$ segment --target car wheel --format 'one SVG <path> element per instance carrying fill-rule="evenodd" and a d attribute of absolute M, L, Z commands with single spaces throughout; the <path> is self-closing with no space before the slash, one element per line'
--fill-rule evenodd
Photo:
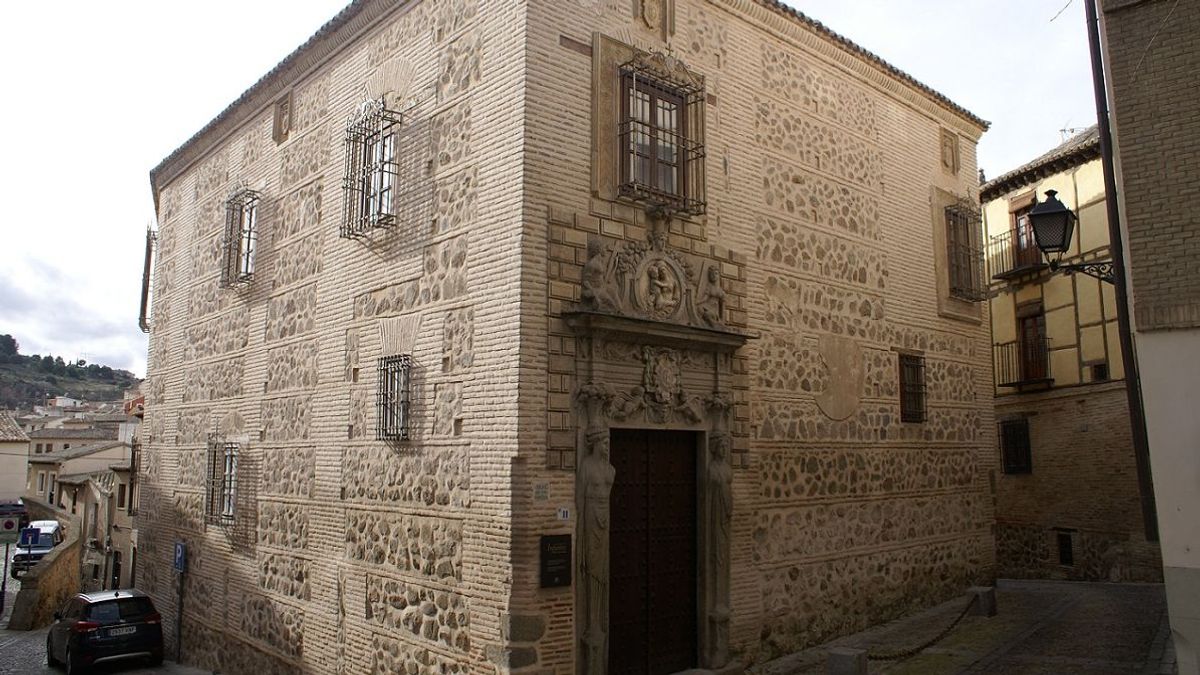
<path fill-rule="evenodd" d="M 72 656 L 71 650 L 68 644 L 65 654 L 65 668 L 67 675 L 77 675 L 84 672 L 84 668 L 80 665 L 78 665 L 76 661 Z"/>
<path fill-rule="evenodd" d="M 56 668 L 61 664 L 54 656 L 52 650 L 51 638 L 48 633 L 46 643 L 46 655 L 47 665 L 52 668 Z"/>

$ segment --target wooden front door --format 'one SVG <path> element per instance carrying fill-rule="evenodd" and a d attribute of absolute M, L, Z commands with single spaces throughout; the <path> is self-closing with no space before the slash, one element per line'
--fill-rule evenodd
<path fill-rule="evenodd" d="M 664 675 L 696 667 L 698 650 L 697 589 L 697 435 L 692 432 L 614 429 L 611 433 L 611 461 L 615 469 L 615 481 L 611 493 L 609 639 L 609 673 L 625 675 Z"/>

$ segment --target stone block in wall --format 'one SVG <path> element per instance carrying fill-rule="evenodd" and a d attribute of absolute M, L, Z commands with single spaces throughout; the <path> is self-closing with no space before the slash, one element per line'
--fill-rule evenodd
<path fill-rule="evenodd" d="M 791 160 L 817 170 L 829 173 L 873 191 L 880 191 L 882 182 L 882 159 L 880 151 L 875 145 L 802 113 L 797 113 L 794 107 L 770 100 L 755 99 L 755 140 L 761 147 L 784 154 Z"/>
<path fill-rule="evenodd" d="M 321 220 L 323 183 L 317 180 L 288 194 L 280 200 L 276 222 L 276 227 L 273 233 L 273 241 L 280 244 L 301 233 L 310 233 L 319 230 Z"/>
<path fill-rule="evenodd" d="M 317 309 L 317 286 L 313 284 L 282 293 L 270 299 L 267 310 L 265 340 L 270 341 L 280 340 L 310 332 L 315 328 L 315 316 Z"/>
<path fill-rule="evenodd" d="M 182 398 L 184 403 L 216 400 L 241 396 L 244 360 L 241 356 L 231 359 L 192 366 L 185 371 L 184 376 Z"/>
<path fill-rule="evenodd" d="M 789 277 L 769 276 L 764 284 L 765 318 L 766 322 L 802 331 L 833 334 L 853 338 L 862 338 L 881 343 L 887 342 L 888 331 L 885 321 L 885 308 L 882 296 L 797 280 Z"/>
<path fill-rule="evenodd" d="M 346 447 L 342 464 L 342 492 L 345 500 L 391 504 L 403 503 L 429 507 L 436 506 L 465 507 L 470 504 L 470 455 L 464 446 L 428 446 L 408 452 L 400 452 L 390 446 Z"/>
<path fill-rule="evenodd" d="M 178 464 L 177 479 L 180 486 L 195 488 L 204 488 L 207 483 L 206 450 L 181 448 L 177 452 Z"/>
<path fill-rule="evenodd" d="M 763 157 L 762 170 L 765 204 L 771 209 L 797 217 L 815 225 L 860 236 L 870 240 L 879 240 L 881 236 L 879 217 L 879 203 L 876 197 L 799 168 L 793 168 L 779 161 Z"/>
<path fill-rule="evenodd" d="M 923 539 L 967 534 L 978 530 L 987 517 L 986 509 L 991 498 L 978 493 L 953 493 L 944 495 L 899 497 L 886 500 L 833 504 L 817 504 L 759 511 L 754 532 L 754 560 L 758 563 L 796 560 L 846 552 L 855 549 L 881 547 Z"/>
<path fill-rule="evenodd" d="M 967 587 L 978 584 L 986 576 L 991 537 L 978 537 L 842 558 L 827 561 L 789 565 L 764 570 L 761 587 L 764 615 L 761 632 L 763 653 L 760 658 L 770 658 L 793 652 L 897 617 L 961 594 Z"/>
<path fill-rule="evenodd" d="M 462 382 L 442 382 L 435 385 L 435 408 L 434 435 L 453 436 L 459 434 L 462 415 Z"/>
<path fill-rule="evenodd" d="M 210 408 L 193 408 L 181 411 L 178 414 L 176 427 L 178 436 L 177 441 L 179 445 L 192 445 L 206 443 L 208 439 L 209 434 L 215 430 L 214 418 Z"/>
<path fill-rule="evenodd" d="M 976 401 L 976 387 L 975 368 L 972 364 L 946 361 L 933 359 L 927 359 L 926 370 L 926 384 L 929 400 L 936 402 L 947 402 L 970 403 Z"/>
<path fill-rule="evenodd" d="M 478 0 L 447 0 L 436 5 L 433 18 L 434 40 L 439 43 L 450 37 L 470 23 L 477 16 L 479 9 Z"/>
<path fill-rule="evenodd" d="M 793 51 L 779 48 L 777 43 L 765 40 L 762 44 L 762 74 L 763 92 L 788 92 L 790 100 L 794 102 L 802 109 L 831 120 L 843 127 L 870 138 L 876 138 L 876 108 L 874 99 L 865 91 L 840 76 L 836 76 L 806 61 L 804 56 Z"/>
<path fill-rule="evenodd" d="M 852 240 L 823 233 L 794 220 L 759 215 L 754 222 L 757 241 L 756 255 L 759 261 L 788 268 L 811 276 L 853 284 L 881 291 L 886 289 L 888 273 L 886 255 L 879 249 Z"/>
<path fill-rule="evenodd" d="M 387 316 L 407 312 L 418 306 L 420 294 L 420 279 L 410 279 L 356 296 L 354 303 L 354 318 L 366 318 L 380 316 Z"/>
<path fill-rule="evenodd" d="M 934 442 L 975 442 L 981 433 L 981 412 L 974 408 L 934 408 L 928 411 L 927 421 L 920 423 L 900 423 L 899 418 L 899 405 L 866 403 L 861 405 L 848 419 L 832 420 L 824 415 L 815 403 L 804 400 L 759 400 L 752 407 L 758 438 L 762 440 L 793 440 L 810 442 L 833 441 L 853 441 L 876 442 L 891 440 L 904 440 Z"/>
<path fill-rule="evenodd" d="M 327 129 L 318 127 L 308 133 L 291 141 L 280 150 L 279 184 L 281 189 L 288 190 L 319 174 L 322 168 L 329 163 L 332 144 Z"/>
<path fill-rule="evenodd" d="M 263 400 L 261 408 L 261 419 L 264 441 L 281 441 L 304 440 L 309 438 L 312 398 L 310 394 Z"/>
<path fill-rule="evenodd" d="M 435 153 L 435 170 L 439 171 L 457 165 L 469 157 L 472 151 L 472 110 L 470 101 L 467 100 L 439 113 L 434 121 L 433 134 Z"/>
<path fill-rule="evenodd" d="M 689 10 L 689 20 L 685 23 L 690 30 L 686 43 L 686 47 L 692 55 L 703 61 L 717 65 L 724 65 L 727 55 L 728 29 L 726 23 L 715 13 L 702 8 L 698 5 L 690 5 Z"/>
<path fill-rule="evenodd" d="M 288 596 L 300 600 L 309 600 L 310 596 L 311 562 L 305 559 L 292 556 L 273 553 L 260 553 L 258 560 L 258 586 L 264 590 Z"/>
<path fill-rule="evenodd" d="M 473 346 L 474 334 L 474 310 L 471 306 L 452 310 L 446 313 L 443 325 L 442 355 L 442 372 L 460 372 L 469 368 L 473 365 L 474 350 Z"/>
<path fill-rule="evenodd" d="M 404 572 L 409 572 L 444 582 L 461 581 L 462 547 L 462 521 L 386 512 L 370 512 L 351 509 L 347 511 L 345 550 L 347 558 L 375 565 L 388 565 Z"/>
<path fill-rule="evenodd" d="M 366 619 L 376 623 L 389 632 L 394 630 L 409 633 L 417 638 L 442 644 L 465 654 L 470 652 L 469 620 L 470 614 L 466 597 L 452 591 L 433 589 L 409 582 L 368 574 L 365 583 Z"/>
<path fill-rule="evenodd" d="M 243 600 L 241 628 L 243 634 L 264 644 L 290 658 L 297 659 L 303 656 L 304 614 L 302 610 L 272 600 L 263 596 L 248 594 Z"/>
<path fill-rule="evenodd" d="M 312 498 L 315 479 L 315 447 L 302 447 L 300 448 L 267 448 L 263 450 L 260 490 L 262 494 L 306 498 Z"/>
<path fill-rule="evenodd" d="M 350 390 L 348 417 L 349 421 L 347 437 L 352 440 L 374 438 L 374 431 L 370 421 L 374 419 L 374 408 L 375 394 L 373 390 L 361 386 Z"/>
<path fill-rule="evenodd" d="M 221 150 L 203 161 L 194 171 L 195 181 L 195 187 L 193 199 L 197 200 L 216 191 L 225 186 L 229 178 L 229 159 L 227 150 Z"/>
<path fill-rule="evenodd" d="M 241 632 L 229 633 L 213 629 L 199 622 L 189 621 L 184 624 L 182 645 L 184 662 L 211 672 L 250 673 L 257 675 L 294 675 L 297 670 L 296 665 L 242 641 Z"/>
<path fill-rule="evenodd" d="M 466 92 L 473 86 L 479 82 L 482 76 L 482 62 L 484 57 L 483 34 L 478 31 L 471 31 L 461 35 L 449 43 L 443 50 L 440 56 L 439 71 L 436 87 L 439 101 L 444 101 Z"/>
<path fill-rule="evenodd" d="M 204 524 L 204 497 L 203 493 L 177 491 L 173 497 L 174 521 L 179 529 L 194 531 L 202 531 Z"/>
<path fill-rule="evenodd" d="M 851 497 L 931 490 L 961 489 L 972 485 L 979 473 L 974 449 L 945 449 L 846 448 L 838 449 L 769 452 L 761 454 L 759 462 L 761 496 L 768 500 L 781 501 L 823 497 Z"/>
<path fill-rule="evenodd" d="M 223 292 L 219 285 L 219 277 L 215 277 L 193 283 L 189 291 L 187 316 L 194 321 L 229 308 L 231 295 Z M 168 303 L 155 303 L 163 306 Z"/>
<path fill-rule="evenodd" d="M 476 166 L 470 166 L 438 180 L 435 185 L 434 193 L 435 197 L 435 234 L 449 232 L 469 225 L 474 222 L 477 208 L 478 172 Z"/>
<path fill-rule="evenodd" d="M 258 509 L 257 539 L 260 544 L 276 547 L 302 550 L 308 546 L 309 532 L 309 510 L 306 506 L 259 500 Z"/>
<path fill-rule="evenodd" d="M 467 236 L 461 235 L 430 246 L 425 249 L 423 256 L 423 275 L 420 280 L 420 303 L 426 303 L 454 299 L 467 293 Z"/>
<path fill-rule="evenodd" d="M 279 248 L 274 259 L 273 280 L 276 287 L 289 286 L 309 279 L 319 274 L 322 269 L 322 246 L 323 238 L 320 233 L 316 232 L 288 245 Z"/>
<path fill-rule="evenodd" d="M 222 355 L 245 348 L 249 339 L 249 313 L 236 311 L 191 326 L 187 329 L 183 350 L 183 360 L 188 361 Z"/>
<path fill-rule="evenodd" d="M 326 74 L 311 81 L 294 92 L 293 99 L 292 133 L 301 133 L 315 125 L 327 115 L 330 87 L 330 76 Z"/>
<path fill-rule="evenodd" d="M 452 659 L 413 644 L 373 633 L 371 643 L 370 672 L 377 675 L 465 675 L 469 672 L 467 664 L 458 659 Z"/>
<path fill-rule="evenodd" d="M 315 388 L 318 380 L 318 360 L 319 352 L 317 339 L 295 343 L 267 350 L 267 373 L 266 392 L 270 393 L 289 390 Z"/>
<path fill-rule="evenodd" d="M 249 130 L 241 137 L 241 167 L 244 175 L 263 157 L 267 147 L 267 140 L 270 134 L 270 122 L 264 117 L 258 121 L 249 125 Z"/>

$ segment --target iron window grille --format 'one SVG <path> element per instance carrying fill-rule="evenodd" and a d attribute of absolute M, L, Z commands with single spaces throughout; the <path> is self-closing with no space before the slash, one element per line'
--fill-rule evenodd
<path fill-rule="evenodd" d="M 900 412 L 901 422 L 925 422 L 927 417 L 926 402 L 925 364 L 923 357 L 914 355 L 902 354 L 899 357 L 899 370 L 901 401 Z"/>
<path fill-rule="evenodd" d="M 377 440 L 409 440 L 409 423 L 412 362 L 410 355 L 399 355 L 380 358 L 378 370 L 377 406 L 377 419 L 376 436 Z"/>
<path fill-rule="evenodd" d="M 621 111 L 618 126 L 620 169 L 619 197 L 643 203 L 650 212 L 691 216 L 706 213 L 704 146 L 705 111 L 705 91 L 703 78 L 690 72 L 675 58 L 658 53 L 640 52 L 635 58 L 621 66 Z"/>
<path fill-rule="evenodd" d="M 257 221 L 260 196 L 258 192 L 248 189 L 239 189 L 225 202 L 226 222 L 223 244 L 223 260 L 221 282 L 226 287 L 238 284 L 249 283 L 253 278 L 257 248 Z"/>
<path fill-rule="evenodd" d="M 398 180 L 397 141 L 402 120 L 402 114 L 386 109 L 383 99 L 364 102 L 357 115 L 348 122 L 346 133 L 345 169 L 343 181 L 343 221 L 340 231 L 341 237 L 350 238 L 364 236 L 374 229 L 394 227 L 397 220 L 395 201 Z"/>
<path fill-rule="evenodd" d="M 1024 418 L 1007 420 L 1000 423 L 1000 435 L 1003 472 L 1006 474 L 1027 474 L 1032 472 L 1031 459 L 1031 447 L 1028 420 Z"/>
<path fill-rule="evenodd" d="M 205 509 L 206 522 L 218 524 L 227 524 L 232 522 L 236 515 L 238 459 L 240 448 L 238 443 L 210 439 L 207 451 L 207 473 Z"/>
<path fill-rule="evenodd" d="M 972 203 L 964 200 L 945 207 L 944 214 L 946 229 L 947 253 L 949 276 L 949 289 L 952 297 L 969 302 L 978 302 L 986 299 L 988 294 L 984 278 L 984 259 L 981 243 L 981 215 L 979 209 Z"/>

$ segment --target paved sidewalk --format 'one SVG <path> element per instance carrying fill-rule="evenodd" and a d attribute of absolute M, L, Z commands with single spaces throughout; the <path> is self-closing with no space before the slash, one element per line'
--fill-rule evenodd
<path fill-rule="evenodd" d="M 901 661 L 870 661 L 871 674 L 908 675 L 977 674 L 1030 675 L 1116 675 L 1120 674 L 1169 675 L 1175 672 L 1174 656 L 1170 644 L 1163 587 L 1156 584 L 1115 584 L 1001 580 L 997 586 L 998 615 L 991 618 L 967 616 L 945 639 L 917 655 Z M 751 669 L 755 675 L 792 675 L 825 673 L 825 649 L 834 645 L 868 649 L 870 653 L 899 652 L 936 636 L 960 614 L 968 599 L 964 596 L 936 607 Z"/>

